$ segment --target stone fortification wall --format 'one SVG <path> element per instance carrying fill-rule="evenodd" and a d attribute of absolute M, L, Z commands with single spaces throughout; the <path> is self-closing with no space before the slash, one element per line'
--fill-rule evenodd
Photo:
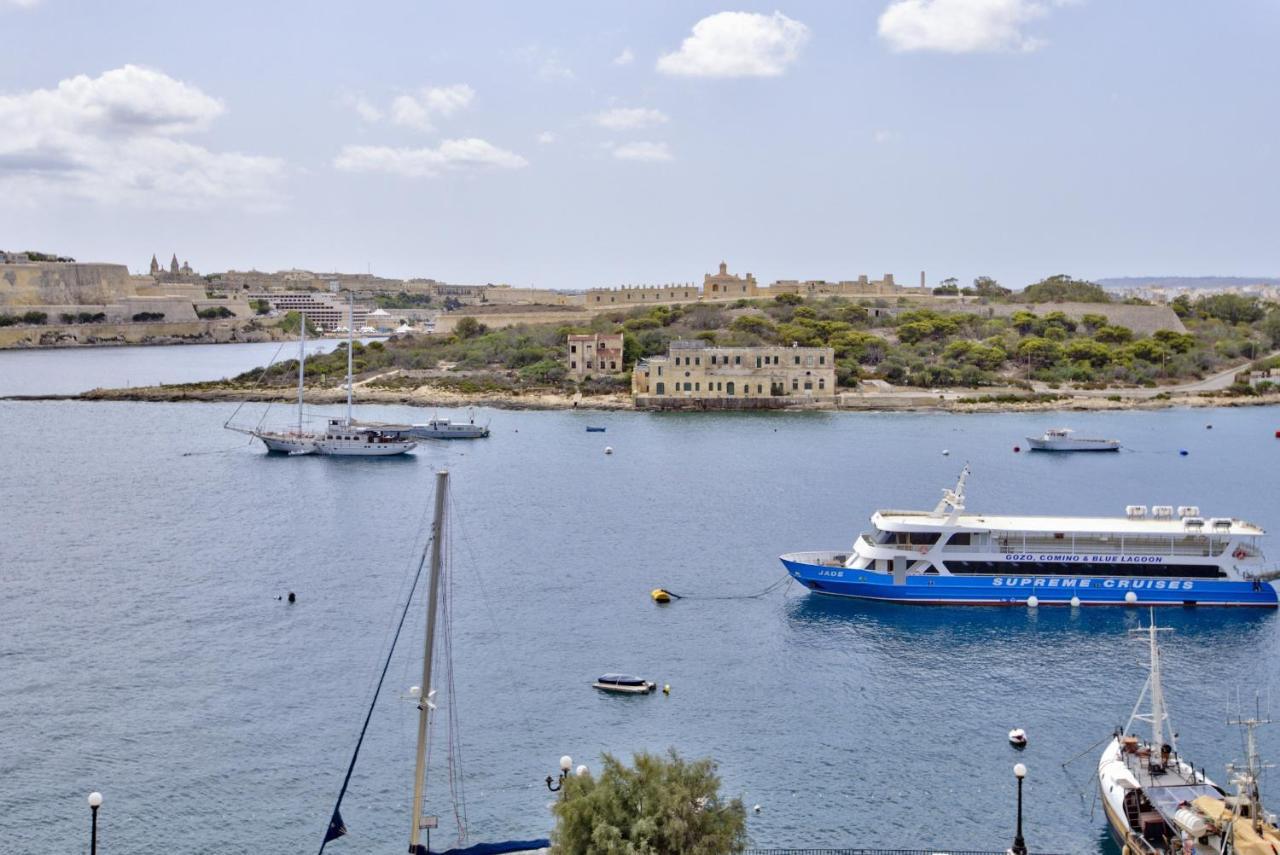
<path fill-rule="evenodd" d="M 12 348 L 159 343 L 173 341 L 205 343 L 238 341 L 242 342 L 278 340 L 284 336 L 275 328 L 248 327 L 249 322 L 238 319 L 211 321 L 83 324 L 0 327 L 0 349 Z"/>
<path fill-rule="evenodd" d="M 65 306 L 100 305 L 118 302 L 136 294 L 136 288 L 125 265 L 81 263 L 34 263 L 0 264 L 0 309 L 27 308 L 42 306 Z"/>

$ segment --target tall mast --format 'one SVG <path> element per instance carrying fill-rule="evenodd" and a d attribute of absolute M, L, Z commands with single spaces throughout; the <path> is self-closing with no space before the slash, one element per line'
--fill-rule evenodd
<path fill-rule="evenodd" d="M 354 315 L 353 292 L 349 291 L 348 353 L 347 390 L 347 403 L 346 422 L 349 427 L 352 420 L 352 395 L 353 373 L 353 321 Z"/>
<path fill-rule="evenodd" d="M 1154 622 L 1154 613 L 1149 630 L 1149 643 L 1151 675 L 1151 708 L 1152 746 L 1153 750 L 1158 750 L 1164 745 L 1163 732 L 1163 726 L 1165 713 L 1159 659 L 1159 648 L 1157 640 L 1157 629 Z"/>
<path fill-rule="evenodd" d="M 426 632 L 424 644 L 423 673 L 418 707 L 419 713 L 412 814 L 412 824 L 409 848 L 410 855 L 425 855 L 426 849 L 419 845 L 420 835 L 425 823 L 422 815 L 425 778 L 426 741 L 432 693 L 431 682 L 435 627 L 441 566 L 441 549 L 448 476 L 447 470 L 437 472 L 434 515 L 431 531 L 431 545 Z"/>
<path fill-rule="evenodd" d="M 300 340 L 298 386 L 298 433 L 302 434 L 303 426 L 305 351 L 306 315 L 300 309 Z"/>

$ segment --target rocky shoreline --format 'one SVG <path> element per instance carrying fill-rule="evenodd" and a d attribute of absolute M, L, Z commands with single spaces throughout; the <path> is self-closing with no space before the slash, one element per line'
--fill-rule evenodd
<path fill-rule="evenodd" d="M 1032 395 L 1020 400 L 1004 396 L 991 400 L 920 390 L 888 393 L 842 395 L 839 404 L 811 404 L 789 407 L 785 411 L 938 411 L 964 413 L 1149 410 L 1280 405 L 1280 393 L 1245 397 L 1207 394 L 1178 394 L 1165 397 L 1132 397 L 1118 393 L 1108 397 L 1067 393 Z M 629 394 L 586 395 L 557 393 L 551 391 L 468 393 L 427 385 L 411 389 L 390 390 L 357 385 L 359 403 L 439 408 L 483 407 L 513 410 L 571 410 L 618 411 L 637 410 Z M 91 390 L 80 394 L 9 396 L 3 400 L 62 400 L 163 402 L 257 402 L 290 403 L 296 401 L 296 390 L 286 387 L 260 389 L 195 384 Z M 306 400 L 313 404 L 336 404 L 346 402 L 343 388 L 307 389 Z"/>

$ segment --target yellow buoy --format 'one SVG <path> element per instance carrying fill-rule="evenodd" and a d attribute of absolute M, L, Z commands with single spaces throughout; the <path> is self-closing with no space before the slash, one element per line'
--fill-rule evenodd
<path fill-rule="evenodd" d="M 664 589 L 658 588 L 651 591 L 651 597 L 655 603 L 664 604 L 671 602 L 671 594 Z"/>
<path fill-rule="evenodd" d="M 671 690 L 670 685 L 664 683 L 663 690 L 664 695 L 669 695 Z"/>

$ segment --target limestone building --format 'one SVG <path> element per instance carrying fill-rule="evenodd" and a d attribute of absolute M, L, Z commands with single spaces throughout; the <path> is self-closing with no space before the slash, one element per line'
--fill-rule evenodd
<path fill-rule="evenodd" d="M 639 406 L 651 397 L 657 403 L 671 398 L 708 401 L 791 398 L 830 399 L 836 395 L 835 353 L 831 347 L 768 346 L 754 347 L 720 347 L 698 340 L 672 342 L 667 355 L 641 360 L 632 372 L 632 391 Z"/>
<path fill-rule="evenodd" d="M 623 371 L 623 334 L 596 333 L 588 335 L 568 335 L 568 367 L 570 376 L 579 380 L 595 375 L 619 373 Z"/>
<path fill-rule="evenodd" d="M 349 309 L 348 303 L 327 293 L 306 291 L 283 292 L 279 291 L 250 291 L 246 296 L 249 301 L 263 300 L 279 311 L 285 312 L 298 311 L 315 325 L 329 331 L 346 328 L 351 314 L 352 329 L 357 332 L 368 325 L 369 308 L 358 303 Z"/>
<path fill-rule="evenodd" d="M 717 274 L 704 274 L 703 295 L 705 299 L 721 299 L 732 298 L 737 299 L 758 297 L 758 288 L 757 281 L 749 271 L 743 278 L 727 273 L 727 262 L 721 261 Z"/>

